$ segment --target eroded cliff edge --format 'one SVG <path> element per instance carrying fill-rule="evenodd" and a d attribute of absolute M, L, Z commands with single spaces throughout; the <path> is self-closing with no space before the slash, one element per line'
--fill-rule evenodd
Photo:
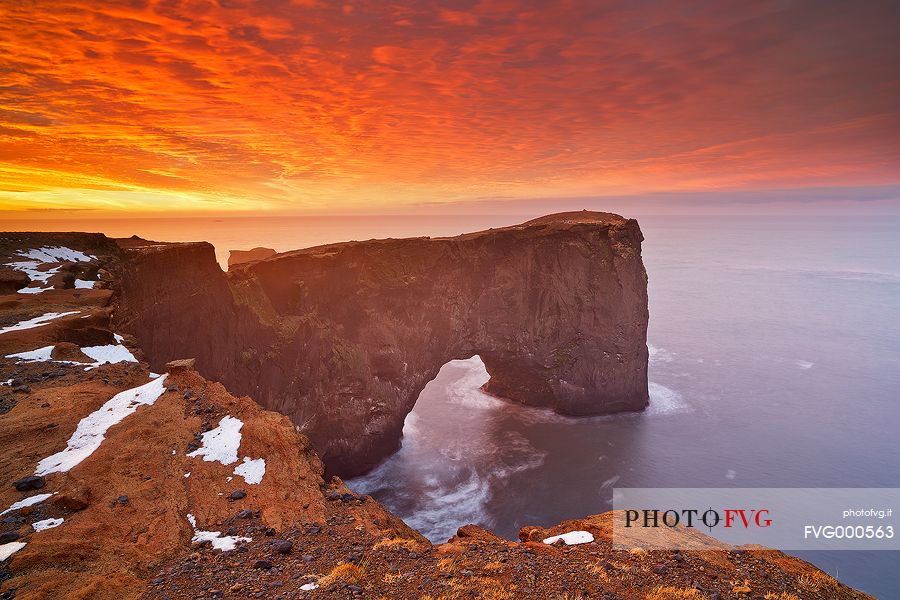
<path fill-rule="evenodd" d="M 447 238 L 388 239 L 333 244 L 281 254 L 221 272 L 210 244 L 125 244 L 126 265 L 119 277 L 117 327 L 134 335 L 155 367 L 180 356 L 196 357 L 198 370 L 238 394 L 249 394 L 266 407 L 287 415 L 309 436 L 331 472 L 350 476 L 367 470 L 398 447 L 404 420 L 422 389 L 447 361 L 479 354 L 491 375 L 488 390 L 502 397 L 572 415 L 591 415 L 641 409 L 647 405 L 647 279 L 640 255 L 642 236 L 637 222 L 609 213 L 582 212 L 554 214 L 518 225 Z"/>

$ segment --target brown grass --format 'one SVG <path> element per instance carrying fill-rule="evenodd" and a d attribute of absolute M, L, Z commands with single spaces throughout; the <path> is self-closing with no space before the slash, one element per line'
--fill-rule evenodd
<path fill-rule="evenodd" d="M 841 587 L 838 581 L 825 573 L 816 571 L 810 574 L 805 574 L 800 576 L 797 581 L 798 587 L 811 592 L 818 592 L 835 593 L 840 591 Z"/>
<path fill-rule="evenodd" d="M 493 561 L 487 563 L 482 566 L 482 570 L 489 571 L 501 571 L 504 567 L 503 563 L 497 562 L 498 561 Z"/>
<path fill-rule="evenodd" d="M 402 547 L 412 552 L 417 551 L 421 545 L 420 543 L 413 539 L 397 537 L 392 537 L 390 538 L 384 538 L 378 541 L 373 547 L 373 549 L 390 548 Z"/>
<path fill-rule="evenodd" d="M 454 571 L 459 570 L 460 564 L 456 557 L 448 557 L 441 559 L 438 563 L 438 568 L 443 571 Z"/>
<path fill-rule="evenodd" d="M 326 587 L 334 583 L 341 582 L 352 584 L 358 584 L 364 581 L 366 577 L 366 572 L 364 568 L 358 565 L 351 563 L 340 563 L 327 575 L 319 578 L 318 583 L 320 587 Z"/>
<path fill-rule="evenodd" d="M 765 600 L 800 600 L 799 596 L 786 592 L 780 592 L 776 593 L 770 592 L 764 596 Z"/>
<path fill-rule="evenodd" d="M 702 598 L 698 590 L 691 588 L 678 588 L 670 586 L 659 586 L 645 596 L 645 600 L 673 600 L 696 599 Z"/>

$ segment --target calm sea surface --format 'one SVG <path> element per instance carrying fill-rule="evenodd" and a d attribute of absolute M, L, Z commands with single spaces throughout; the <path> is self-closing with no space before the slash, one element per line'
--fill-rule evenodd
<path fill-rule="evenodd" d="M 444 541 L 462 524 L 475 522 L 513 539 L 523 524 L 549 524 L 610 509 L 613 487 L 900 487 L 900 219 L 831 217 L 643 217 L 644 257 L 650 281 L 651 406 L 643 414 L 574 420 L 496 400 L 478 391 L 487 376 L 477 356 L 447 364 L 423 392 L 406 422 L 402 449 L 369 474 L 349 482 L 357 491 L 370 493 L 434 541 Z M 135 234 L 163 240 L 208 240 L 216 245 L 220 262 L 227 261 L 227 251 L 262 245 L 281 251 L 333 241 L 416 235 L 446 235 L 522 221 L 516 217 L 397 217 L 117 221 L 93 221 L 91 229 L 121 236 Z M 882 598 L 900 598 L 900 555 L 887 552 L 812 552 L 796 554 L 851 585 Z M 20 228 L 65 229 L 81 228 L 44 221 Z"/>

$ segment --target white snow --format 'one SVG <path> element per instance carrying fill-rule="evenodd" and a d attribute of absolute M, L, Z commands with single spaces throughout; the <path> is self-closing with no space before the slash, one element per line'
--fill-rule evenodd
<path fill-rule="evenodd" d="M 55 319 L 66 316 L 76 314 L 81 311 L 70 311 L 61 313 L 52 312 L 27 320 L 0 329 L 0 334 L 4 334 L 9 332 L 16 331 L 25 330 L 42 326 Z"/>
<path fill-rule="evenodd" d="M 55 289 L 51 286 L 43 288 L 41 287 L 25 287 L 18 290 L 17 289 L 17 293 L 24 294 L 32 294 L 32 295 Z"/>
<path fill-rule="evenodd" d="M 93 346 L 81 348 L 82 353 L 93 359 L 94 363 L 82 363 L 74 361 L 52 359 L 52 352 L 55 346 L 47 346 L 34 350 L 6 355 L 7 358 L 13 358 L 30 362 L 49 362 L 72 365 L 86 365 L 86 371 L 104 364 L 110 364 L 124 362 L 139 362 L 125 346 L 119 345 L 105 345 L 103 346 Z"/>
<path fill-rule="evenodd" d="M 313 582 L 314 583 L 309 583 L 302 585 L 299 589 L 303 591 L 311 591 L 316 589 L 319 587 L 318 584 Z"/>
<path fill-rule="evenodd" d="M 19 509 L 37 504 L 45 500 L 55 494 L 55 493 L 47 493 L 34 495 L 14 503 L 7 509 L 1 512 L 0 511 L 0 516 Z"/>
<path fill-rule="evenodd" d="M 191 472 L 186 472 L 183 477 L 185 478 L 189 478 L 191 474 Z"/>
<path fill-rule="evenodd" d="M 18 253 L 20 256 L 44 263 L 69 262 L 89 262 L 96 257 L 62 246 L 46 246 L 38 249 L 34 249 Z"/>
<path fill-rule="evenodd" d="M 54 275 L 59 271 L 59 267 L 55 267 L 47 270 L 42 271 L 38 269 L 42 264 L 41 262 L 31 261 L 18 261 L 20 262 L 7 263 L 7 266 L 26 274 L 32 282 L 39 282 L 46 283 L 48 279 Z"/>
<path fill-rule="evenodd" d="M 191 514 L 186 515 L 194 531 L 192 542 L 197 542 L 210 541 L 213 548 L 225 551 L 230 551 L 235 549 L 237 542 L 242 541 L 252 541 L 251 538 L 235 536 L 224 536 L 221 532 L 211 531 L 205 531 L 197 529 L 197 525 L 195 517 Z"/>
<path fill-rule="evenodd" d="M 593 542 L 594 538 L 590 532 L 584 531 L 572 531 L 560 535 L 549 537 L 542 541 L 546 544 L 553 544 L 561 539 L 566 545 L 575 545 Z"/>
<path fill-rule="evenodd" d="M 161 377 L 141 386 L 121 392 L 113 397 L 97 410 L 81 420 L 69 440 L 65 449 L 40 461 L 35 472 L 36 475 L 45 475 L 51 473 L 68 471 L 93 453 L 101 444 L 108 429 L 136 411 L 140 405 L 152 405 L 165 391 L 165 377 Z"/>
<path fill-rule="evenodd" d="M 34 522 L 32 526 L 35 532 L 37 532 L 56 527 L 60 525 L 64 522 L 64 518 L 51 518 L 43 520 Z"/>
<path fill-rule="evenodd" d="M 73 286 L 77 289 L 92 289 L 97 281 L 95 281 L 76 279 Z"/>
<path fill-rule="evenodd" d="M 240 428 L 244 425 L 242 421 L 231 416 L 226 416 L 221 419 L 218 427 L 202 434 L 202 446 L 196 450 L 188 454 L 189 457 L 202 457 L 204 461 L 217 461 L 224 465 L 232 464 L 238 460 L 238 450 L 241 440 Z"/>
<path fill-rule="evenodd" d="M 13 379 L 8 379 L 8 380 L 1 382 L 0 381 L 0 385 L 9 386 L 11 386 L 12 385 Z"/>
<path fill-rule="evenodd" d="M 124 337 L 121 335 L 117 333 L 114 333 L 114 338 L 117 343 L 120 343 L 124 341 Z"/>
<path fill-rule="evenodd" d="M 248 457 L 244 457 L 243 462 L 234 470 L 234 474 L 242 476 L 247 484 L 259 484 L 264 476 L 266 467 L 264 458 L 252 459 Z"/>
<path fill-rule="evenodd" d="M 160 377 L 160 374 L 152 372 L 151 371 L 148 375 L 149 378 L 151 379 L 155 379 Z"/>
<path fill-rule="evenodd" d="M 41 248 L 18 252 L 19 256 L 30 260 L 7 263 L 7 266 L 26 274 L 32 282 L 40 282 L 45 283 L 60 270 L 59 266 L 44 270 L 38 270 L 42 265 L 47 264 L 65 262 L 89 262 L 96 257 L 72 249 L 60 246 L 46 246 Z M 28 294 L 37 294 L 54 288 L 50 286 L 45 288 L 35 287 L 28 287 L 18 290 L 19 293 Z M 95 282 L 82 280 L 75 280 L 75 288 L 92 288 Z"/>
<path fill-rule="evenodd" d="M 27 543 L 21 542 L 11 542 L 0 546 L 0 561 L 4 561 L 17 551 L 25 547 Z"/>
<path fill-rule="evenodd" d="M 52 361 L 51 356 L 54 346 L 51 345 L 36 349 L 36 350 L 17 353 L 6 355 L 6 358 L 11 358 L 18 359 L 30 362 L 47 361 Z"/>
<path fill-rule="evenodd" d="M 139 362 L 125 346 L 119 344 L 117 345 L 90 346 L 81 348 L 81 351 L 95 361 L 94 366 L 124 362 Z"/>

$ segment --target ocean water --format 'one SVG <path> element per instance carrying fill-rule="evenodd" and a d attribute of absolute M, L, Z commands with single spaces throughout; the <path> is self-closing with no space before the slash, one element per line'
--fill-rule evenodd
<path fill-rule="evenodd" d="M 643 253 L 650 280 L 650 407 L 642 414 L 580 419 L 567 418 L 492 398 L 478 390 L 488 377 L 478 357 L 448 363 L 422 393 L 405 426 L 402 448 L 374 471 L 349 483 L 355 490 L 372 494 L 434 541 L 445 541 L 461 523 L 475 522 L 512 539 L 524 524 L 548 524 L 610 509 L 613 487 L 899 487 L 900 479 L 900 225 L 899 219 L 799 218 L 645 218 L 640 219 L 646 239 Z M 844 582 L 882 598 L 900 598 L 900 556 L 895 552 L 796 552 Z"/>
<path fill-rule="evenodd" d="M 613 487 L 900 487 L 900 217 L 707 217 L 640 217 L 650 289 L 651 406 L 641 414 L 575 419 L 512 404 L 479 392 L 488 375 L 476 355 L 448 363 L 423 392 L 406 422 L 402 448 L 370 473 L 347 483 L 357 491 L 370 493 L 434 541 L 446 541 L 461 524 L 478 523 L 512 539 L 522 525 L 553 523 L 610 509 Z M 204 239 L 215 244 L 220 262 L 226 263 L 228 250 L 267 246 L 280 251 L 348 239 L 451 234 L 520 222 L 529 216 L 391 217 L 343 218 L 160 219 L 53 223 L 49 221 L 14 224 L 19 229 L 67 230 L 84 228 L 116 235 L 176 241 Z M 846 583 L 881 598 L 900 598 L 900 556 L 895 552 L 809 552 L 797 554 Z"/>

